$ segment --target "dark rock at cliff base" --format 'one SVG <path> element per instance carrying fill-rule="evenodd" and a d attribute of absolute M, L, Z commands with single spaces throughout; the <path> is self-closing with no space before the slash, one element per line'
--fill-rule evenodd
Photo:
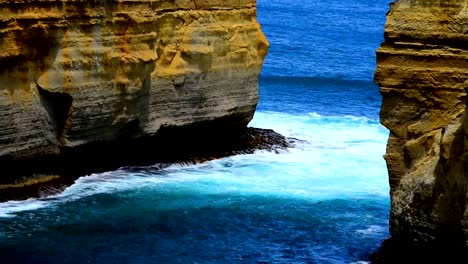
<path fill-rule="evenodd" d="M 284 137 L 280 134 L 268 129 L 248 128 L 238 131 L 212 131 L 206 130 L 207 125 L 193 128 L 189 130 L 174 128 L 167 128 L 155 137 L 130 140 L 123 140 L 119 143 L 113 142 L 101 142 L 79 148 L 64 149 L 61 157 L 27 160 L 0 160 L 5 174 L 9 174 L 11 181 L 0 183 L 0 201 L 25 199 L 50 195 L 60 192 L 73 183 L 78 177 L 95 173 L 114 170 L 125 166 L 124 170 L 145 170 L 154 171 L 162 169 L 174 164 L 195 164 L 214 159 L 240 154 L 248 154 L 253 153 L 257 150 L 266 150 L 278 153 L 293 145 L 298 140 Z"/>
<path fill-rule="evenodd" d="M 467 263 L 468 257 L 468 252 L 466 248 L 462 246 L 458 241 L 450 241 L 446 240 L 442 241 L 434 241 L 431 243 L 419 243 L 404 241 L 404 240 L 392 237 L 383 242 L 382 246 L 370 256 L 370 259 L 373 264 L 391 264 L 414 263 L 423 263 L 427 264 L 434 263 L 443 263 L 458 264 Z"/>
<path fill-rule="evenodd" d="M 185 160 L 199 161 L 249 150 L 239 137 L 252 119 L 258 102 L 258 79 L 269 44 L 256 19 L 256 0 L 168 1 L 134 0 L 108 1 L 51 1 L 0 1 L 0 169 L 0 199 L 23 198 L 38 194 L 38 185 L 46 192 L 56 192 L 46 182 L 56 182 L 55 186 L 66 186 L 76 177 L 94 172 L 113 170 L 121 166 L 179 162 Z"/>

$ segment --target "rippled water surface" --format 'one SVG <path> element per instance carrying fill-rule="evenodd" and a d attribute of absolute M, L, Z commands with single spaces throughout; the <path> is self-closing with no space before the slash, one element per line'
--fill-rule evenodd
<path fill-rule="evenodd" d="M 83 177 L 61 194 L 51 197 L 18 202 L 0 203 L 0 255 L 2 263 L 349 263 L 367 260 L 368 255 L 388 236 L 389 189 L 385 164 L 383 157 L 388 131 L 379 124 L 378 117 L 381 98 L 371 79 L 376 62 L 374 52 L 382 40 L 387 1 L 375 0 L 340 1 L 336 0 L 300 0 L 296 1 L 258 0 L 258 16 L 271 45 L 260 82 L 260 104 L 251 126 L 273 129 L 285 135 L 307 140 L 297 146 L 279 154 L 265 152 L 231 157 L 193 166 L 173 166 L 160 171 L 149 168 L 139 171 L 120 170 Z"/>

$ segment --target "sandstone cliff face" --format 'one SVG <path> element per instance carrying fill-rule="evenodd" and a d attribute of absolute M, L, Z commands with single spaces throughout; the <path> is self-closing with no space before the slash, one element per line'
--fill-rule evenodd
<path fill-rule="evenodd" d="M 269 45 L 256 20 L 256 0 L 157 0 L 33 1 L 0 1 L 0 161 L 22 160 L 61 155 L 63 149 L 80 147 L 95 142 L 109 142 L 156 135 L 163 128 L 184 126 L 223 119 L 227 130 L 245 127 L 252 117 L 258 100 L 258 76 Z"/>
<path fill-rule="evenodd" d="M 392 4 L 388 14 L 385 30 L 385 41 L 377 52 L 377 69 L 375 75 L 375 80 L 381 88 L 383 103 L 381 111 L 381 122 L 391 131 L 385 157 L 389 172 L 391 192 L 391 209 L 390 230 L 393 237 L 397 237 L 405 241 L 427 244 L 438 240 L 456 244 L 468 244 L 468 167 L 467 163 L 468 135 L 467 93 L 468 89 L 468 0 L 436 0 L 423 1 L 407 0 L 399 0 Z"/>

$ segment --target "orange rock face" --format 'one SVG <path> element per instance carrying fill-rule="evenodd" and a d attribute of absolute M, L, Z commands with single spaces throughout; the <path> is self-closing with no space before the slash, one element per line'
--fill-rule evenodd
<path fill-rule="evenodd" d="M 438 240 L 468 245 L 468 170 L 467 161 L 468 139 L 467 102 L 468 80 L 468 0 L 427 1 L 399 0 L 392 4 L 388 14 L 385 30 L 385 41 L 377 52 L 377 67 L 374 79 L 380 87 L 383 98 L 381 113 L 381 122 L 391 131 L 385 157 L 389 172 L 391 192 L 391 215 L 390 224 L 391 234 L 406 241 L 428 243 Z"/>
<path fill-rule="evenodd" d="M 119 140 L 154 136 L 163 127 L 182 127 L 196 123 L 223 119 L 234 128 L 245 127 L 252 117 L 258 100 L 258 77 L 269 45 L 256 20 L 256 2 L 252 0 L 200 1 L 195 0 L 159 1 L 6 1 L 0 0 L 0 161 L 5 157 L 10 160 L 25 159 L 60 154 L 63 148 L 73 148 L 95 142 Z"/>

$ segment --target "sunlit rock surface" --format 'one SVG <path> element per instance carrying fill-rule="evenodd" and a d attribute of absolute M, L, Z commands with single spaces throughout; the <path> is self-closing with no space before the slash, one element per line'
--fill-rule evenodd
<path fill-rule="evenodd" d="M 180 136 L 197 138 L 197 133 L 217 135 L 245 128 L 253 116 L 258 99 L 258 76 L 269 45 L 256 20 L 256 0 L 192 1 L 185 0 L 137 1 L 8 1 L 0 0 L 0 165 L 28 170 L 40 169 L 42 159 L 47 168 L 66 152 L 73 152 L 76 159 L 95 152 L 89 145 L 105 142 L 116 147 L 119 143 L 157 136 L 163 128 L 174 129 L 197 126 L 197 132 L 190 129 L 177 131 Z M 17 175 L 1 172 L 0 182 L 11 182 Z M 34 165 L 30 168 L 20 168 L 28 162 Z M 157 148 L 158 141 L 150 146 Z"/>
<path fill-rule="evenodd" d="M 387 19 L 385 30 L 385 41 L 377 52 L 377 67 L 374 79 L 380 87 L 383 98 L 381 113 L 381 122 L 391 131 L 385 157 L 389 172 L 391 192 L 391 207 L 390 230 L 393 237 L 410 244 L 426 245 L 437 244 L 468 246 L 468 198 L 467 194 L 468 180 L 467 152 L 468 148 L 468 116 L 466 112 L 468 83 L 468 0 L 430 1 L 399 0 L 392 4 Z"/>

